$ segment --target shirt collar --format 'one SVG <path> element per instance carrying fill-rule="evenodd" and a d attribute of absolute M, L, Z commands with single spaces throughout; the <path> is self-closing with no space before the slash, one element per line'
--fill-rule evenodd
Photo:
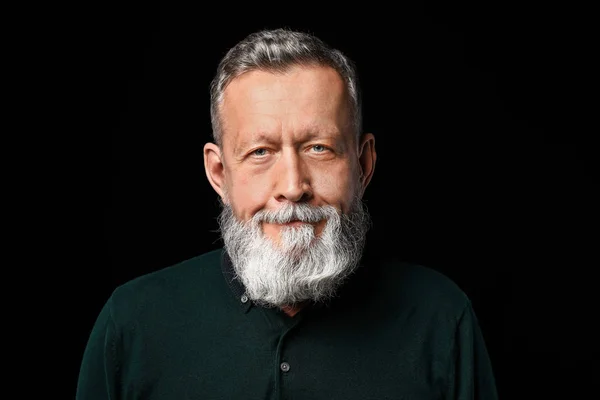
<path fill-rule="evenodd" d="M 225 279 L 229 287 L 240 307 L 244 312 L 248 312 L 252 305 L 252 301 L 247 297 L 245 293 L 245 289 L 243 285 L 236 276 L 232 261 L 230 257 L 224 248 L 222 252 L 221 266 L 222 272 Z"/>

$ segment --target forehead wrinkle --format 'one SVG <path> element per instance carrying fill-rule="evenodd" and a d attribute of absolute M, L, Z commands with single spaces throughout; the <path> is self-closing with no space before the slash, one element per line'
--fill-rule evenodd
<path fill-rule="evenodd" d="M 270 132 L 266 130 L 260 130 L 253 133 L 251 132 L 241 132 L 238 137 L 244 138 L 238 141 L 236 148 L 241 148 L 248 147 L 254 143 L 268 143 L 272 144 L 284 142 L 286 137 L 288 137 L 294 142 L 303 142 L 318 139 L 334 139 L 341 136 L 339 129 L 336 127 L 322 127 L 313 125 L 305 128 L 297 129 L 292 129 L 291 135 L 285 135 L 282 129 L 275 132 Z"/>

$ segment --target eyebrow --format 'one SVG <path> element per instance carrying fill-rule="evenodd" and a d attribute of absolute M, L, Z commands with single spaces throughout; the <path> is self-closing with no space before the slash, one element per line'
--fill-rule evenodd
<path fill-rule="evenodd" d="M 248 134 L 250 138 L 239 143 L 234 150 L 236 155 L 242 152 L 246 149 L 256 144 L 260 143 L 275 144 L 279 142 L 278 137 L 279 135 L 270 134 L 265 132 L 256 132 L 258 133 Z M 319 127 L 313 127 L 302 132 L 302 141 L 308 141 L 320 138 L 339 138 L 341 135 L 338 129 L 314 129 Z"/>
<path fill-rule="evenodd" d="M 263 143 L 274 144 L 276 141 L 271 137 L 274 136 L 263 132 L 259 132 L 261 133 L 252 134 L 250 138 L 242 141 L 234 148 L 234 154 L 238 154 L 244 151 L 248 148 L 254 145 L 259 143 Z"/>
<path fill-rule="evenodd" d="M 340 137 L 342 135 L 341 134 L 338 129 L 334 128 L 332 129 L 310 129 L 305 132 L 307 140 L 311 140 L 317 138 L 325 137 L 330 138 Z"/>

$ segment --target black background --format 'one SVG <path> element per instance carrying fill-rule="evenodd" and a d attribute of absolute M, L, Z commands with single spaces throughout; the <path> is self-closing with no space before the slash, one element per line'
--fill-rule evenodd
<path fill-rule="evenodd" d="M 356 61 L 363 87 L 365 130 L 375 134 L 379 162 L 365 197 L 375 224 L 368 240 L 380 248 L 442 271 L 460 285 L 472 299 L 485 336 L 502 398 L 583 397 L 598 381 L 596 283 L 593 273 L 597 265 L 597 178 L 591 163 L 596 158 L 590 114 L 597 113 L 590 101 L 593 54 L 584 10 L 551 9 L 549 5 L 511 5 L 504 3 L 449 5 L 374 6 L 333 4 L 330 10 L 300 2 L 284 6 L 212 4 L 196 6 L 134 2 L 88 11 L 97 26 L 87 48 L 93 57 L 78 65 L 87 132 L 77 144 L 90 168 L 83 180 L 93 189 L 84 197 L 82 223 L 98 239 L 86 241 L 85 266 L 72 276 L 78 280 L 78 317 L 73 330 L 75 350 L 71 363 L 74 389 L 85 342 L 99 310 L 117 284 L 221 246 L 216 231 L 217 199 L 205 176 L 201 148 L 210 138 L 208 85 L 224 52 L 253 30 L 284 27 L 311 31 Z"/>

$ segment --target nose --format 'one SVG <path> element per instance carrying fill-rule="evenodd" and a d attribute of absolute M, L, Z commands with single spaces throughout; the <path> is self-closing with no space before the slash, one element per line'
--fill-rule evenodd
<path fill-rule="evenodd" d="M 309 200 L 312 196 L 312 191 L 310 185 L 310 181 L 307 167 L 298 154 L 293 150 L 284 152 L 278 161 L 279 167 L 277 170 L 277 177 L 275 197 L 278 201 L 300 202 Z"/>

